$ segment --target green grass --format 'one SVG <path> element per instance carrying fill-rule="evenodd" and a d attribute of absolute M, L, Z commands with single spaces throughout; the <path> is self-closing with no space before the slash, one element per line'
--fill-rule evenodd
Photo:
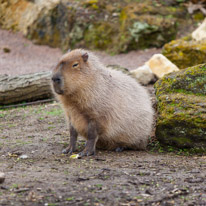
<path fill-rule="evenodd" d="M 73 201 L 74 199 L 74 197 L 70 197 L 66 198 L 66 201 Z"/>
<path fill-rule="evenodd" d="M 55 126 L 49 126 L 48 129 L 50 130 L 56 128 Z"/>
<path fill-rule="evenodd" d="M 61 108 L 55 108 L 49 111 L 45 111 L 45 112 L 47 115 L 56 116 L 60 116 L 64 113 L 63 112 Z"/>
<path fill-rule="evenodd" d="M 57 203 L 48 203 L 48 206 L 57 206 Z"/>
<path fill-rule="evenodd" d="M 14 189 L 15 189 L 19 188 L 18 184 L 12 184 L 11 188 Z"/>
<path fill-rule="evenodd" d="M 22 145 L 31 144 L 33 142 L 31 141 L 26 141 L 20 140 L 16 140 L 16 142 L 18 145 Z"/>
<path fill-rule="evenodd" d="M 9 124 L 8 126 L 9 128 L 16 127 L 16 125 L 14 124 Z"/>
<path fill-rule="evenodd" d="M 1 137 L 0 138 L 1 139 L 7 139 L 9 137 L 3 136 Z"/>
<path fill-rule="evenodd" d="M 101 188 L 102 186 L 102 184 L 97 184 L 95 185 L 97 188 Z"/>
<path fill-rule="evenodd" d="M 6 113 L 1 113 L 0 116 L 0 118 L 4 118 L 6 115 Z"/>

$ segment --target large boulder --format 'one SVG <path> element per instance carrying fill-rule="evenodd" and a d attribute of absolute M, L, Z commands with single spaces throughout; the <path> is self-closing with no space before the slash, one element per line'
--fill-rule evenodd
<path fill-rule="evenodd" d="M 176 40 L 171 41 L 171 42 L 164 45 L 162 52 L 163 54 L 181 69 L 192 66 L 204 63 L 206 62 L 206 18 L 201 25 L 189 36 Z"/>
<path fill-rule="evenodd" d="M 112 1 L 106 0 L 102 1 L 98 0 L 85 0 L 81 1 L 71 0 L 11 0 L 0 0 L 0 26 L 6 29 L 10 29 L 23 32 L 29 38 L 40 44 L 47 44 L 54 47 L 59 47 L 65 50 L 69 48 L 82 47 L 86 47 L 90 49 L 100 49 L 109 51 L 114 53 L 123 52 L 135 49 L 151 47 L 160 47 L 171 40 L 175 38 L 177 31 L 177 25 L 179 24 L 181 29 L 191 23 L 191 19 L 188 14 L 185 5 L 177 2 L 170 4 L 160 1 L 154 4 L 154 1 L 150 0 L 131 1 L 123 0 Z"/>
<path fill-rule="evenodd" d="M 10 1 L 4 0 L 0 0 L 0 26 L 5 29 L 10 29 L 14 31 L 20 31 L 25 35 L 27 35 L 29 26 L 33 25 L 34 21 L 40 17 L 38 16 L 44 13 L 44 15 L 48 15 L 49 11 L 59 4 L 60 0 L 37 0 L 33 1 L 25 0 L 8 0 Z"/>
<path fill-rule="evenodd" d="M 119 0 L 114 2 L 94 0 L 96 1 L 77 1 L 65 0 L 60 2 L 57 6 L 50 10 L 49 13 L 41 13 L 34 23 L 29 29 L 28 36 L 33 39 L 38 43 L 48 44 L 51 46 L 60 47 L 64 49 L 79 47 L 84 47 L 92 49 L 106 50 L 115 53 L 123 52 L 134 49 L 152 47 L 160 47 L 170 40 L 172 40 L 176 35 L 176 18 L 167 19 L 160 15 L 148 14 L 148 12 L 144 12 L 144 10 L 151 10 L 156 8 L 151 7 L 152 2 L 142 3 L 135 3 L 135 1 L 128 2 Z"/>
<path fill-rule="evenodd" d="M 180 148 L 193 148 L 202 150 L 206 151 L 206 64 L 202 64 L 197 66 L 191 67 L 181 71 L 172 73 L 166 76 L 160 80 L 155 84 L 156 95 L 158 102 L 157 106 L 158 110 L 158 115 L 156 131 L 156 135 L 160 142 L 167 145 L 172 145 L 176 146 Z"/>
<path fill-rule="evenodd" d="M 174 40 L 169 43 L 165 44 L 162 51 L 163 55 L 164 55 L 180 69 L 185 69 L 183 68 L 190 67 L 196 65 L 201 64 L 206 62 L 206 40 L 198 41 L 194 40 L 190 37 L 184 37 L 184 38 L 176 40 Z"/>

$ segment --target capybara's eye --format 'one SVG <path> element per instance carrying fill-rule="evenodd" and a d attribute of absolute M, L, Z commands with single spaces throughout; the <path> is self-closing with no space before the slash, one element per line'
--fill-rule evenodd
<path fill-rule="evenodd" d="M 71 66 L 74 68 L 78 66 L 80 64 L 76 63 L 75 63 Z"/>

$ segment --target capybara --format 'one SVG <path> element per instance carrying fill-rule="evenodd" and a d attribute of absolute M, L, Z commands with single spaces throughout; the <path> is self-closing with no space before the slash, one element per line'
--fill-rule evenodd
<path fill-rule="evenodd" d="M 80 49 L 76 49 L 63 55 L 53 71 L 52 78 L 52 87 L 55 94 L 60 102 L 61 103 L 70 126 L 70 145 L 62 152 L 71 154 L 75 149 L 78 133 L 87 140 L 85 148 L 80 154 L 79 152 L 80 157 L 84 156 L 93 155 L 95 152 L 95 148 L 98 147 L 110 150 L 121 150 L 122 148 L 135 149 L 145 149 L 147 145 L 149 136 L 152 130 L 153 116 L 153 111 L 149 95 L 146 89 L 142 86 L 133 78 L 119 71 L 106 68 L 91 51 Z"/>

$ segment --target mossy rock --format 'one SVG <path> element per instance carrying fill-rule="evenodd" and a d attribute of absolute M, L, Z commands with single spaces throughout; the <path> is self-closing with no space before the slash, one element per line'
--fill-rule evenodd
<path fill-rule="evenodd" d="M 44 0 L 40 1 L 18 0 L 0 0 L 0 24 L 2 28 L 23 32 L 24 35 L 31 39 L 36 43 L 49 45 L 53 47 L 59 47 L 63 50 L 71 49 L 79 47 L 102 50 L 115 54 L 132 50 L 154 47 L 161 47 L 166 43 L 175 38 L 177 31 L 191 23 L 191 16 L 188 15 L 186 6 L 182 3 L 177 1 L 169 5 L 163 1 L 141 0 L 101 0 L 60 0 Z"/>
<path fill-rule="evenodd" d="M 85 30 L 85 37 L 84 35 L 85 43 L 87 48 L 96 49 L 105 50 L 112 47 L 113 45 L 113 40 L 116 35 L 116 34 L 118 31 L 117 29 L 115 32 L 115 26 L 110 23 L 104 22 L 99 22 L 89 26 L 87 30 Z"/>
<path fill-rule="evenodd" d="M 193 148 L 200 151 L 206 151 L 206 64 L 196 66 L 192 67 L 170 74 L 158 81 L 155 85 L 156 94 L 158 102 L 157 106 L 158 110 L 158 115 L 156 131 L 156 135 L 160 142 L 166 145 L 172 145 L 181 148 Z"/>
<path fill-rule="evenodd" d="M 126 52 L 130 50 L 152 47 L 161 47 L 167 42 L 175 37 L 176 33 L 176 27 L 175 18 L 170 19 L 166 19 L 162 16 L 153 14 L 149 15 L 143 12 L 140 16 L 137 15 L 139 8 L 137 3 L 131 3 L 131 4 L 124 2 L 119 3 L 119 8 L 115 10 L 114 8 L 103 6 L 100 1 L 70 2 L 70 6 L 67 6 L 68 1 L 65 0 L 56 5 L 54 8 L 46 12 L 42 12 L 34 23 L 29 28 L 27 36 L 31 39 L 34 39 L 36 43 L 43 44 L 47 44 L 54 47 L 60 47 L 64 50 L 71 48 L 82 47 L 92 49 L 105 50 L 111 53 L 115 53 Z M 121 8 L 122 3 L 125 7 Z M 82 6 L 85 7 L 83 10 Z"/>
<path fill-rule="evenodd" d="M 188 67 L 204 63 L 206 62 L 206 40 L 201 41 L 197 41 L 193 40 L 189 37 L 187 37 L 180 39 L 171 41 L 171 42 L 166 44 L 163 48 L 162 53 L 171 61 L 181 69 L 184 69 Z"/>

